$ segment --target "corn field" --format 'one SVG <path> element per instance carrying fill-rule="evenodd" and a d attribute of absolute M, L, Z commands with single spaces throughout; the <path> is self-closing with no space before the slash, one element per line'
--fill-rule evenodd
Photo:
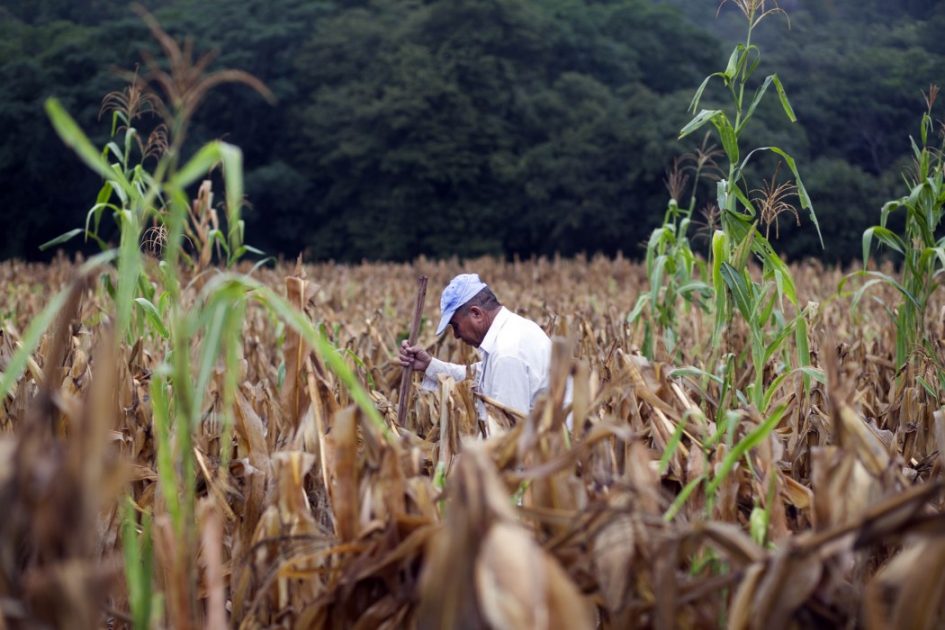
<path fill-rule="evenodd" d="M 0 263 L 0 614 L 0 627 L 257 628 L 444 628 L 803 627 L 934 628 L 945 623 L 942 467 L 945 460 L 945 305 L 937 291 L 945 264 L 945 150 L 932 113 L 939 88 L 929 88 L 905 196 L 883 205 L 878 224 L 863 233 L 863 268 L 841 271 L 813 262 L 788 266 L 768 240 L 782 215 L 807 219 L 822 237 L 795 158 L 776 146 L 743 147 L 742 132 L 770 87 L 790 122 L 797 119 L 778 75 L 750 80 L 761 59 L 751 33 L 762 19 L 784 12 L 762 0 L 732 0 L 746 18 L 746 39 L 696 91 L 680 139 L 708 127 L 701 146 L 666 177 L 671 199 L 641 263 L 606 258 L 504 262 L 491 259 L 349 266 L 261 261 L 250 267 L 241 211 L 244 204 L 241 150 L 220 140 L 187 152 L 189 121 L 206 94 L 221 83 L 237 83 L 271 99 L 267 86 L 240 70 L 206 71 L 213 54 L 194 59 L 192 42 L 177 42 L 142 8 L 138 9 L 165 57 L 146 56 L 125 89 L 105 95 L 101 112 L 111 114 L 111 141 L 97 149 L 55 97 L 44 104 L 57 135 L 103 182 L 83 225 L 48 242 L 50 248 L 80 235 L 103 251 L 88 259 Z M 413 336 L 417 277 L 428 277 L 433 294 L 463 271 L 480 273 L 507 307 L 537 322 L 553 338 L 549 387 L 526 416 L 472 391 L 468 383 L 443 379 L 435 392 L 422 391 L 396 360 L 400 342 Z M 469 364 L 475 351 L 448 336 L 434 337 L 435 300 L 428 300 L 417 341 L 442 360 Z M 758 184 L 749 162 L 762 152 L 779 160 L 772 177 Z M 100 236 L 105 216 L 115 223 L 117 247 Z M 728 106 L 705 91 L 710 83 L 728 89 Z M 692 235 L 697 207 L 706 219 Z"/>
<path fill-rule="evenodd" d="M 212 364 L 198 419 L 188 427 L 156 392 L 165 351 L 158 321 L 149 320 L 136 337 L 115 343 L 104 276 L 76 281 L 81 265 L 61 259 L 50 265 L 3 263 L 1 368 L 7 373 L 23 337 L 57 290 L 69 286 L 66 300 L 0 408 L 0 490 L 6 515 L 0 522 L 0 612 L 9 627 L 493 627 L 497 628 L 690 627 L 932 627 L 942 622 L 945 552 L 941 538 L 941 472 L 945 430 L 931 356 L 897 371 L 895 332 L 887 305 L 896 299 L 894 288 L 880 287 L 853 309 L 840 272 L 813 263 L 792 267 L 800 302 L 806 306 L 813 367 L 781 380 L 773 395 L 779 413 L 767 417 L 746 400 L 727 402 L 724 386 L 686 367 L 701 365 L 713 322 L 699 309 L 682 307 L 678 317 L 681 358 L 645 360 L 637 351 L 643 332 L 625 317 L 646 285 L 645 266 L 623 260 L 418 262 L 412 265 L 280 266 L 251 270 L 259 285 L 279 292 L 316 324 L 367 393 L 380 422 L 372 421 L 321 355 L 264 303 L 248 303 L 241 329 L 231 330 L 238 367 L 231 395 L 222 361 Z M 417 275 L 439 288 L 464 268 L 479 271 L 506 305 L 539 323 L 555 340 L 550 392 L 527 419 L 490 404 L 488 438 L 484 440 L 468 384 L 445 381 L 438 392 L 413 392 L 405 426 L 396 423 L 401 368 L 394 353 L 412 318 Z M 472 350 L 448 336 L 437 339 L 426 320 L 418 339 L 440 358 L 469 362 Z M 179 305 L 193 309 L 213 271 L 185 279 Z M 723 340 L 733 353 L 750 342 L 747 325 L 736 319 Z M 934 304 L 931 337 L 945 336 L 945 303 Z M 735 390 L 755 378 L 751 368 L 734 364 Z M 563 406 L 564 382 L 573 377 L 573 402 Z M 776 358 L 768 364 L 766 380 L 780 373 Z M 193 516 L 180 520 L 187 500 L 193 501 Z M 567 412 L 573 413 L 573 433 L 562 428 Z M 199 362 L 200 343 L 185 349 Z"/>

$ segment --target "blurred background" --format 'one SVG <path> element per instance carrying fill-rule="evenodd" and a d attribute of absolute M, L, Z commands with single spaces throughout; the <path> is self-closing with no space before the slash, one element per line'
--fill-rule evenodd
<path fill-rule="evenodd" d="M 701 146 L 701 136 L 676 140 L 693 93 L 707 74 L 723 69 L 733 45 L 744 38 L 744 19 L 730 2 L 719 10 L 716 0 L 388 0 L 360 1 L 262 0 L 154 0 L 144 3 L 172 36 L 194 38 L 196 54 L 218 50 L 211 68 L 245 69 L 265 82 L 278 99 L 274 106 L 241 85 L 227 85 L 209 94 L 188 136 L 191 147 L 218 137 L 243 148 L 246 177 L 246 241 L 272 255 L 347 262 L 442 257 L 622 254 L 638 258 L 651 229 L 660 224 L 670 195 L 665 182 L 673 161 Z M 780 76 L 799 120 L 787 123 L 776 98 L 767 98 L 745 131 L 743 147 L 777 145 L 794 154 L 819 218 L 827 248 L 821 250 L 814 227 L 787 214 L 774 247 L 790 258 L 816 256 L 830 263 L 847 263 L 858 256 L 863 229 L 878 222 L 881 204 L 906 192 L 901 175 L 911 161 L 910 135 L 917 135 L 929 85 L 945 78 L 945 3 L 928 0 L 782 0 L 785 13 L 763 21 L 753 39 L 762 52 L 757 81 L 774 72 Z M 116 70 L 131 70 L 155 44 L 127 3 L 111 0 L 0 0 L 0 206 L 7 217 L 0 235 L 0 258 L 44 259 L 38 245 L 83 223 L 101 183 L 56 136 L 42 108 L 46 97 L 57 96 L 99 147 L 109 139 L 111 118 L 98 115 L 104 94 L 125 86 Z M 717 81 L 704 96 L 702 107 L 728 102 Z M 774 162 L 758 162 L 757 186 L 774 174 Z M 706 181 L 699 197 L 711 202 L 715 186 Z M 63 246 L 70 253 L 85 247 L 77 238 Z"/>

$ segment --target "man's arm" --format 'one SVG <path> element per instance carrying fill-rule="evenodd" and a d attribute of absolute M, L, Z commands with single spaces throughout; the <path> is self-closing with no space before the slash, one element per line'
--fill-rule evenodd
<path fill-rule="evenodd" d="M 424 378 L 421 384 L 421 389 L 428 391 L 438 388 L 438 377 L 442 374 L 452 377 L 454 381 L 459 382 L 465 379 L 467 375 L 467 367 L 463 365 L 450 363 L 434 358 L 419 345 L 409 346 L 405 340 L 400 347 L 399 358 L 401 365 L 424 373 Z"/>

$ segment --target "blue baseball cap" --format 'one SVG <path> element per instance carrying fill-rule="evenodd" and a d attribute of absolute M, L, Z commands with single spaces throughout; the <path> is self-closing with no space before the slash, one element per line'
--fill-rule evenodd
<path fill-rule="evenodd" d="M 441 296 L 441 308 L 442 316 L 436 331 L 436 335 L 440 335 L 445 330 L 456 311 L 478 293 L 488 286 L 478 278 L 478 274 L 461 274 L 454 277 L 444 289 Z"/>

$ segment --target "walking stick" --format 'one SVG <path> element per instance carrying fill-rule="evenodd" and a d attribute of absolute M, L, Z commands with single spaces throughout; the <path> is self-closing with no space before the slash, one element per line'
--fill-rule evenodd
<path fill-rule="evenodd" d="M 409 346 L 415 346 L 419 330 L 422 315 L 428 278 L 422 275 L 418 277 L 418 290 L 413 321 L 410 335 L 408 341 Z M 397 421 L 399 426 L 403 426 L 405 422 L 409 400 L 411 388 L 410 389 L 413 368 L 410 365 L 403 368 L 401 379 Z"/>

